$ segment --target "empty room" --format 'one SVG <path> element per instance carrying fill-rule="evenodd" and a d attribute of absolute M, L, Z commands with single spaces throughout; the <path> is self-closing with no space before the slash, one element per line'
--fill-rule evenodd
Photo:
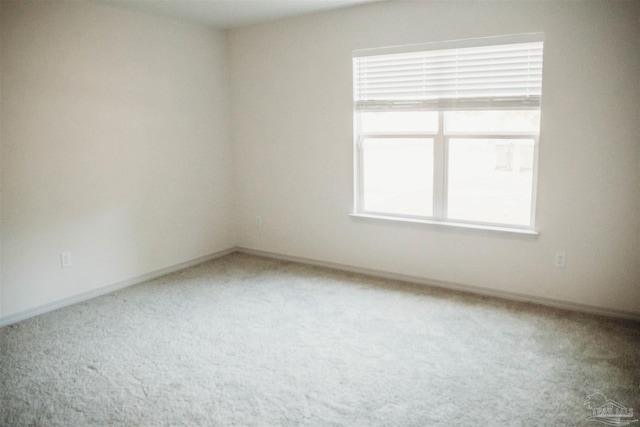
<path fill-rule="evenodd" d="M 303 0 L 0 0 L 0 426 L 640 426 L 640 1 Z"/>

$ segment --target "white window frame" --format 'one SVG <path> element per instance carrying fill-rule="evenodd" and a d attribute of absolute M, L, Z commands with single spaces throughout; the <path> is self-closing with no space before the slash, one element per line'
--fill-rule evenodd
<path fill-rule="evenodd" d="M 431 224 L 536 235 L 535 224 L 538 172 L 539 132 L 511 132 L 488 133 L 480 132 L 448 132 L 445 128 L 445 112 L 456 108 L 440 107 L 425 107 L 408 102 L 406 107 L 398 109 L 386 109 L 383 105 L 371 111 L 438 111 L 438 127 L 436 132 L 423 131 L 419 132 L 364 132 L 360 130 L 359 111 L 354 105 L 354 204 L 352 216 Z M 447 218 L 448 178 L 448 163 L 449 141 L 456 138 L 473 139 L 525 139 L 533 141 L 532 185 L 530 207 L 530 221 L 528 225 L 505 224 L 494 222 L 471 221 Z M 434 149 L 433 208 L 433 215 L 428 217 L 370 211 L 364 210 L 364 179 L 363 140 L 373 138 L 428 138 L 433 140 Z M 453 47 L 466 47 L 517 43 L 522 40 L 543 42 L 544 37 L 542 33 L 456 41 L 377 49 L 369 49 L 354 52 L 354 57 L 417 51 L 427 48 L 431 50 L 445 49 Z M 470 109 L 490 111 L 496 109 L 529 109 L 540 110 L 539 97 L 537 107 L 523 104 L 496 108 L 489 107 L 481 108 L 472 105 Z M 354 74 L 354 85 L 357 80 Z M 354 86 L 354 99 L 356 90 Z M 457 108 L 463 110 L 467 108 Z"/>

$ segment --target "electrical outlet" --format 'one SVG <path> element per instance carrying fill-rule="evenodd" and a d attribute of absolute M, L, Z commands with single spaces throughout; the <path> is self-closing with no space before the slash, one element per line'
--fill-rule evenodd
<path fill-rule="evenodd" d="M 68 268 L 72 266 L 71 256 L 71 252 L 62 252 L 60 255 L 61 268 Z"/>
<path fill-rule="evenodd" d="M 564 268 L 566 263 L 566 252 L 564 251 L 556 251 L 554 258 L 554 262 L 553 263 L 555 267 L 557 267 Z"/>
<path fill-rule="evenodd" d="M 256 215 L 254 219 L 254 226 L 257 228 L 262 228 L 262 220 L 261 216 L 257 215 Z"/>

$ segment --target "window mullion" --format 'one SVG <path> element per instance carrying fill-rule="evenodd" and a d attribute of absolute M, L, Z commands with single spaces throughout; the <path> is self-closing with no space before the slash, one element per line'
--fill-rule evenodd
<path fill-rule="evenodd" d="M 362 211 L 364 208 L 364 169 L 363 148 L 362 143 L 363 137 L 359 136 L 356 141 L 355 160 L 355 180 L 356 186 L 354 189 L 356 195 L 355 206 L 355 211 Z"/>
<path fill-rule="evenodd" d="M 438 121 L 438 132 L 434 137 L 434 180 L 433 203 L 433 215 L 435 219 L 441 220 L 445 218 L 446 210 L 446 151 L 444 133 L 444 112 L 440 110 Z"/>

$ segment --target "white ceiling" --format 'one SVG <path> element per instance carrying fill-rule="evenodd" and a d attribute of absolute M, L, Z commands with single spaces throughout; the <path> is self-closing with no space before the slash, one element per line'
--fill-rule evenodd
<path fill-rule="evenodd" d="M 141 11 L 208 24 L 220 28 L 231 28 L 249 25 L 304 14 L 340 8 L 379 0 L 102 0 L 109 3 Z"/>

